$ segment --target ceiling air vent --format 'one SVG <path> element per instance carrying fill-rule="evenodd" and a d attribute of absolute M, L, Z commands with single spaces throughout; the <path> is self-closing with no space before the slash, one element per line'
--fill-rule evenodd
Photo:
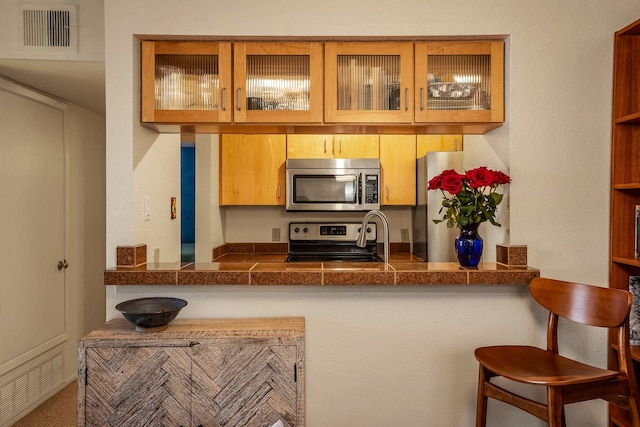
<path fill-rule="evenodd" d="M 24 3 L 19 6 L 21 16 L 20 21 L 22 24 L 20 29 L 21 31 L 22 49 L 30 51 L 50 52 L 55 51 L 73 52 L 77 51 L 77 39 L 76 6 L 72 5 L 50 5 L 30 4 Z"/>

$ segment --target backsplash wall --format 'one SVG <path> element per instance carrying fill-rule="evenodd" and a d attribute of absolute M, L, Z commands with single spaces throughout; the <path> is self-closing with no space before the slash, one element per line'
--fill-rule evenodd
<path fill-rule="evenodd" d="M 280 228 L 280 242 L 288 242 L 288 223 L 294 221 L 298 222 L 305 221 L 337 221 L 360 222 L 365 212 L 350 213 L 286 212 L 282 206 L 272 207 L 245 206 L 241 207 L 220 207 L 223 220 L 225 242 L 272 242 L 272 228 Z M 383 207 L 382 210 L 389 219 L 390 242 L 401 242 L 401 229 L 408 228 L 411 234 L 412 222 L 412 213 L 410 207 Z"/>

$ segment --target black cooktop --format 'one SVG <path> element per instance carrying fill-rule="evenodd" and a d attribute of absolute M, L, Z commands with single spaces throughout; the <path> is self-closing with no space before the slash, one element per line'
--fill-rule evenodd
<path fill-rule="evenodd" d="M 382 258 L 377 253 L 370 248 L 363 248 L 364 250 L 356 252 L 347 252 L 343 251 L 333 252 L 297 252 L 291 251 L 287 257 L 286 262 L 383 262 Z"/>

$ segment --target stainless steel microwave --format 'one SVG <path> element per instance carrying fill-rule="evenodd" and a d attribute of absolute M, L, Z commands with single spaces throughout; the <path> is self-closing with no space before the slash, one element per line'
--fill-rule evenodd
<path fill-rule="evenodd" d="M 380 209 L 380 164 L 379 159 L 287 159 L 286 164 L 286 211 L 366 211 L 374 209 Z"/>

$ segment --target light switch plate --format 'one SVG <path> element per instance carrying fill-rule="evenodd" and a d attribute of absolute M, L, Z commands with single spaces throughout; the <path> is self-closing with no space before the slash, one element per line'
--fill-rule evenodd
<path fill-rule="evenodd" d="M 409 233 L 409 229 L 405 228 L 403 229 L 401 229 L 401 242 L 405 243 L 410 241 Z"/>
<path fill-rule="evenodd" d="M 143 216 L 144 214 L 144 220 L 147 221 L 151 219 L 151 200 L 150 196 L 144 196 L 144 205 L 143 210 L 144 208 Z"/>
<path fill-rule="evenodd" d="M 272 241 L 275 242 L 279 242 L 280 240 L 280 228 L 272 228 Z"/>

